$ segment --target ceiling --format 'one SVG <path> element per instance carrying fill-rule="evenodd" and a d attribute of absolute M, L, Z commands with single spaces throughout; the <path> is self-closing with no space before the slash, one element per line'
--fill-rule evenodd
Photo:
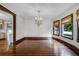
<path fill-rule="evenodd" d="M 34 19 L 34 18 L 37 14 L 37 10 L 40 10 L 40 14 L 42 18 L 43 16 L 43 19 L 48 20 L 46 19 L 50 20 L 56 17 L 70 8 L 73 7 L 74 4 L 72 3 L 2 3 L 2 5 L 6 7 L 10 10 L 12 11 L 17 15 L 21 17 L 25 20 L 30 20 Z"/>

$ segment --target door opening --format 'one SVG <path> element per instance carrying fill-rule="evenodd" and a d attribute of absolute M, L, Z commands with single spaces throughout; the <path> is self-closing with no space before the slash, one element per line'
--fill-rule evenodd
<path fill-rule="evenodd" d="M 16 48 L 16 14 L 12 12 L 6 8 L 4 6 L 0 5 L 0 45 L 1 47 L 0 47 L 0 51 L 1 52 L 0 55 L 5 55 L 10 53 L 12 53 L 12 55 Z M 2 49 L 2 50 L 1 50 Z M 3 51 L 4 50 L 4 51 Z"/>

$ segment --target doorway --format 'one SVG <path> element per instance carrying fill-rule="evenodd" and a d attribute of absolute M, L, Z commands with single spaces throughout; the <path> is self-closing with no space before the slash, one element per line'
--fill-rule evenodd
<path fill-rule="evenodd" d="M 15 44 L 16 40 L 16 14 L 15 14 L 6 8 L 4 6 L 0 5 L 0 55 L 9 55 L 7 54 L 12 53 L 13 55 L 13 53 L 16 48 L 16 42 Z"/>

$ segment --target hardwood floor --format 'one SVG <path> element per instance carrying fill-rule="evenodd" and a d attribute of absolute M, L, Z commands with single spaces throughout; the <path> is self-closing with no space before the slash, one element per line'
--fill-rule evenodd
<path fill-rule="evenodd" d="M 1 40 L 0 41 L 0 55 L 5 55 L 8 50 L 7 45 L 7 43 L 5 39 Z"/>
<path fill-rule="evenodd" d="M 2 40 L 0 40 L 0 56 L 8 56 L 13 55 L 13 51 L 12 46 L 8 47 L 6 39 Z"/>
<path fill-rule="evenodd" d="M 3 43 L 2 44 L 0 43 L 0 55 L 6 56 L 4 55 L 11 56 L 11 55 L 15 55 L 15 56 L 76 56 L 76 54 L 71 50 L 67 47 L 66 46 L 55 40 L 52 39 L 50 38 L 48 38 L 48 40 L 47 39 L 45 40 L 45 39 L 40 39 L 40 40 L 38 39 L 37 40 L 36 39 L 34 40 L 30 38 L 30 39 L 26 39 L 24 40 L 18 44 L 16 45 L 16 50 L 14 50 L 15 52 L 12 52 L 13 51 L 12 46 L 10 47 L 10 49 L 7 51 L 7 49 L 6 48 L 8 48 Z M 0 42 L 1 42 L 1 41 Z M 2 41 L 3 42 L 3 41 Z"/>
<path fill-rule="evenodd" d="M 16 50 L 16 55 L 21 55 L 34 56 L 47 56 L 52 55 L 50 56 L 54 55 L 54 51 L 53 48 L 54 50 L 53 45 L 54 44 L 50 43 L 50 40 L 40 40 L 36 39 L 38 40 L 24 40 L 24 41 L 17 45 Z"/>
<path fill-rule="evenodd" d="M 76 56 L 78 55 L 66 46 L 55 40 L 53 40 L 54 42 L 54 51 L 56 56 Z"/>
<path fill-rule="evenodd" d="M 22 42 L 16 46 L 16 55 L 20 55 L 33 56 L 76 56 L 76 54 L 71 50 L 67 47 L 57 41 L 50 38 L 47 39 L 49 40 L 40 40 L 36 39 L 38 40 L 34 39 L 36 40 L 27 39 Z"/>

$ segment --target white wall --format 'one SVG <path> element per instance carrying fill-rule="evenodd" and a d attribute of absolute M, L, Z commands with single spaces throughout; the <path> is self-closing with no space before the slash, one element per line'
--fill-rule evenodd
<path fill-rule="evenodd" d="M 44 19 L 42 24 L 41 24 L 39 28 L 35 22 L 36 21 L 31 19 L 29 20 L 30 19 L 25 19 L 24 22 L 24 36 L 27 37 L 41 37 L 39 36 L 46 37 L 50 37 L 51 35 L 51 31 L 50 33 L 51 29 L 51 24 L 50 20 L 48 20 Z"/>
<path fill-rule="evenodd" d="M 76 15 L 76 11 L 79 7 L 79 4 L 78 4 L 74 6 L 73 7 L 66 11 L 62 14 L 60 15 L 56 18 L 54 19 L 57 20 L 61 20 L 61 18 L 62 18 L 73 13 L 73 40 L 62 37 L 61 36 L 61 26 L 60 29 L 60 36 L 57 36 L 53 35 L 53 37 L 55 37 L 60 38 L 60 39 L 69 43 L 79 48 L 79 43 L 77 41 L 77 28 Z M 53 19 L 53 21 L 54 21 L 54 20 Z"/>
<path fill-rule="evenodd" d="M 24 26 L 23 23 L 24 25 L 23 20 L 20 16 L 16 15 L 16 41 L 24 37 Z"/>

